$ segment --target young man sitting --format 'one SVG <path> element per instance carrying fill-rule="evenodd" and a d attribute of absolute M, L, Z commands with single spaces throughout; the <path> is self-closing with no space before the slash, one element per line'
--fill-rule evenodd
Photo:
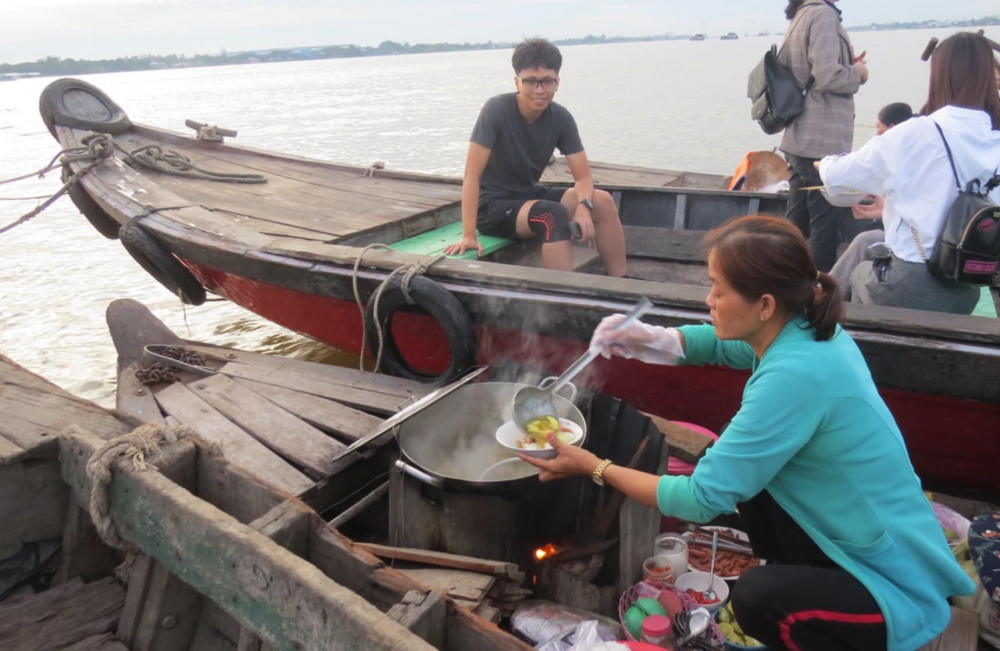
<path fill-rule="evenodd" d="M 517 92 L 493 97 L 484 105 L 472 133 L 465 171 L 462 195 L 463 240 L 444 249 L 446 254 L 453 255 L 476 249 L 481 256 L 484 249 L 477 239 L 477 229 L 484 234 L 512 239 L 542 238 L 542 260 L 548 270 L 573 270 L 571 221 L 577 223 L 584 242 L 594 240 L 609 276 L 622 277 L 627 272 L 624 235 L 615 203 L 609 193 L 594 189 L 588 161 L 573 116 L 563 107 L 552 100 L 558 88 L 562 57 L 557 47 L 544 39 L 529 39 L 517 46 L 512 58 Z M 539 179 L 557 147 L 565 157 L 576 183 L 572 189 L 552 188 L 539 185 Z"/>

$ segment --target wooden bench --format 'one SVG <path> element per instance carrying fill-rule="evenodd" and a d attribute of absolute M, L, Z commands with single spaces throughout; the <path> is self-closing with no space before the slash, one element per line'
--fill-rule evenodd
<path fill-rule="evenodd" d="M 442 254 L 447 246 L 460 242 L 462 238 L 462 222 L 455 222 L 450 224 L 392 244 L 391 249 L 401 252 L 429 256 L 436 256 Z M 477 234 L 479 242 L 484 247 L 483 256 L 488 255 L 506 247 L 513 243 L 513 240 L 502 238 Z M 460 259 L 473 259 L 477 258 L 477 251 L 466 251 L 462 256 L 451 256 Z"/>

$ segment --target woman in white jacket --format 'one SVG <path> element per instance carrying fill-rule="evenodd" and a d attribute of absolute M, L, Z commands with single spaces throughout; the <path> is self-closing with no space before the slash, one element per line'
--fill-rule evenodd
<path fill-rule="evenodd" d="M 860 263 L 851 274 L 852 302 L 964 314 L 971 314 L 981 294 L 978 287 L 943 282 L 932 275 L 926 264 L 941 232 L 948 211 L 958 195 L 944 140 L 949 144 L 962 187 L 977 179 L 985 186 L 1000 167 L 1000 100 L 995 73 L 995 62 L 989 41 L 979 34 L 959 33 L 943 41 L 933 55 L 929 98 L 922 117 L 912 119 L 869 142 L 856 153 L 822 159 L 817 165 L 824 183 L 833 195 L 853 190 L 885 196 L 884 220 L 886 252 L 877 260 Z M 1000 187 L 992 192 L 991 199 L 1000 204 Z"/>

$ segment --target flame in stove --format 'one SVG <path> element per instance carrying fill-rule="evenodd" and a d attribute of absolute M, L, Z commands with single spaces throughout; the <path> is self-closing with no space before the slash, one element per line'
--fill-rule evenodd
<path fill-rule="evenodd" d="M 555 546 L 550 543 L 544 546 L 539 548 L 535 550 L 534 554 L 537 561 L 540 561 L 544 559 L 549 556 L 556 554 L 558 550 Z"/>

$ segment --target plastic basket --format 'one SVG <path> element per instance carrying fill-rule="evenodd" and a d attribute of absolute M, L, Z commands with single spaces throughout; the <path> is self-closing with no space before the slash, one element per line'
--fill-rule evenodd
<path fill-rule="evenodd" d="M 651 585 L 644 582 L 640 582 L 626 590 L 622 595 L 619 602 L 619 620 L 622 625 L 626 639 L 630 641 L 638 641 L 631 634 L 625 624 L 625 614 L 632 605 L 641 598 L 649 598 L 656 599 L 662 591 L 671 591 L 679 597 L 685 611 L 689 612 L 700 607 L 698 603 L 686 593 L 668 584 L 661 587 Z M 710 630 L 715 640 L 721 645 L 725 643 L 725 637 L 714 617 L 710 624 Z"/>

